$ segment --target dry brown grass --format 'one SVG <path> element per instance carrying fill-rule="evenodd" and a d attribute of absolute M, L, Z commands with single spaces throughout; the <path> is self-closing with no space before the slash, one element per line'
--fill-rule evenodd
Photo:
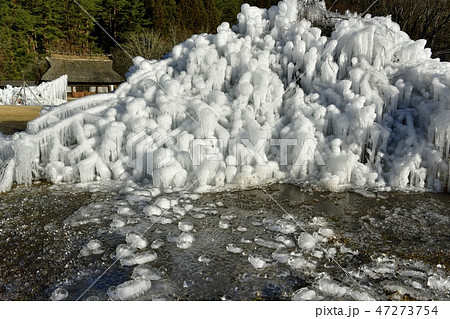
<path fill-rule="evenodd" d="M 0 105 L 0 132 L 8 135 L 12 134 L 16 132 L 25 130 L 27 123 L 32 120 L 39 116 L 39 113 L 42 107 L 38 106 L 4 106 Z"/>

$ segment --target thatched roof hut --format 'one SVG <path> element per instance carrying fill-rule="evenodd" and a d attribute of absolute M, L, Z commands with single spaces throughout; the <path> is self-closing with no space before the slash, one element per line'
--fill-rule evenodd
<path fill-rule="evenodd" d="M 91 94 L 110 92 L 119 84 L 125 80 L 124 77 L 115 72 L 112 67 L 112 62 L 107 56 L 90 56 L 58 55 L 55 54 L 46 58 L 50 65 L 49 69 L 42 77 L 41 81 L 51 81 L 65 74 L 68 74 L 68 97 L 79 97 Z"/>
<path fill-rule="evenodd" d="M 43 75 L 42 80 L 45 81 L 51 81 L 67 73 L 69 83 L 92 84 L 117 84 L 124 81 L 124 77 L 121 76 L 112 69 L 112 61 L 106 57 L 85 57 L 66 55 L 55 55 L 46 58 L 50 65 L 49 70 Z"/>

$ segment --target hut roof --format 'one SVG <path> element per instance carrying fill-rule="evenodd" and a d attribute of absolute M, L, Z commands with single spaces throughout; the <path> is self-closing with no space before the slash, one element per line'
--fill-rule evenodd
<path fill-rule="evenodd" d="M 71 83 L 114 84 L 123 82 L 124 78 L 112 69 L 112 61 L 106 57 L 86 57 L 59 55 L 55 55 L 46 58 L 50 65 L 49 70 L 43 75 L 42 80 L 45 81 L 51 81 L 65 74 L 68 74 L 68 82 Z"/>

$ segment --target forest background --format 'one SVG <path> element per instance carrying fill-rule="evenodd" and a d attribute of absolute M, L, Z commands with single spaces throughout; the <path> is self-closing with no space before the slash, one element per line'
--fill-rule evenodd
<path fill-rule="evenodd" d="M 120 74 L 124 75 L 132 63 L 128 55 L 122 51 L 114 41 L 105 34 L 73 0 L 0 0 L 0 80 L 20 80 L 39 81 L 48 68 L 48 64 L 45 58 L 53 52 L 84 55 L 107 54 L 112 58 L 114 69 Z M 265 8 L 278 4 L 278 0 L 76 0 L 80 5 L 120 44 L 133 56 L 139 55 L 149 59 L 159 59 L 174 46 L 196 33 L 215 33 L 218 25 L 222 22 L 236 23 L 238 14 L 243 3 Z M 366 12 L 374 15 L 392 15 L 393 20 L 399 23 L 402 29 L 414 39 L 426 39 L 428 47 L 432 49 L 434 57 L 450 62 L 450 0 L 380 0 Z M 374 0 L 326 0 L 327 8 L 333 11 L 365 12 Z"/>

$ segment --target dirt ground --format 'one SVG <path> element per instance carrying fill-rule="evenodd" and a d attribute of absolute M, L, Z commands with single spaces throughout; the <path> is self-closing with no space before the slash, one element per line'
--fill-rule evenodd
<path fill-rule="evenodd" d="M 16 132 L 25 130 L 27 123 L 32 120 L 39 116 L 39 113 L 42 107 L 40 106 L 6 106 L 0 105 L 0 132 L 7 135 L 10 135 Z"/>

